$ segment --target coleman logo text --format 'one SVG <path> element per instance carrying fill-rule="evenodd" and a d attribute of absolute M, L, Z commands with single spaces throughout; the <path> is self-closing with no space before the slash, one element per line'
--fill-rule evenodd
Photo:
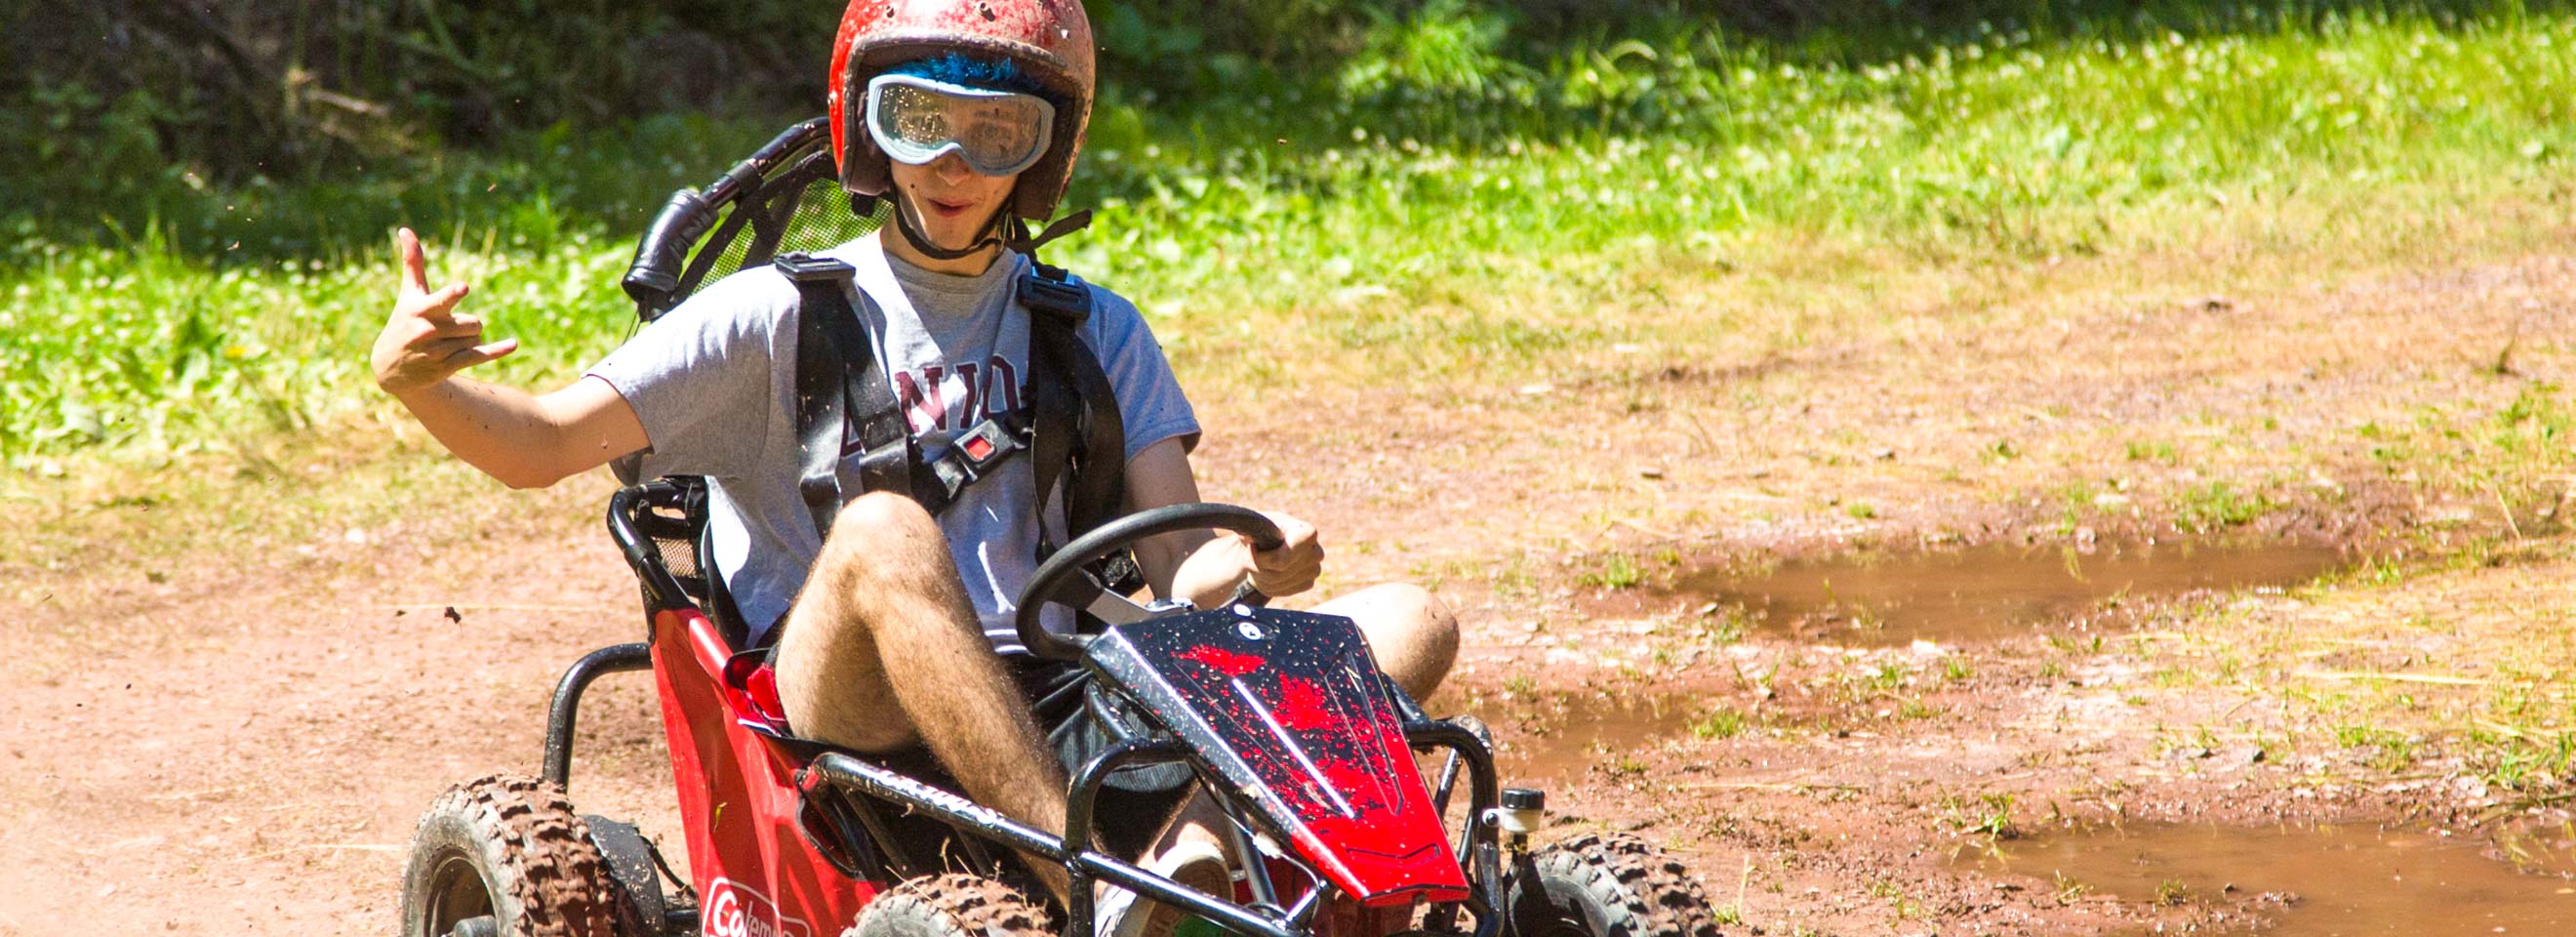
<path fill-rule="evenodd" d="M 721 877 L 711 883 L 707 897 L 703 931 L 704 937 L 811 937 L 810 926 L 803 920 L 781 917 L 775 904 L 764 895 Z"/>

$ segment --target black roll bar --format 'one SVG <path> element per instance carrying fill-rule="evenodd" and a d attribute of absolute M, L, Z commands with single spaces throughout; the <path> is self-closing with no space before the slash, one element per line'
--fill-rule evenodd
<path fill-rule="evenodd" d="M 639 510 L 650 510 L 652 506 L 644 502 L 656 482 L 621 489 L 611 497 L 608 510 L 608 523 L 613 539 L 647 592 L 653 610 L 689 607 L 694 603 L 675 577 L 666 569 L 650 539 L 637 526 L 635 516 Z"/>
<path fill-rule="evenodd" d="M 1469 881 L 1483 888 L 1484 894 L 1471 894 L 1470 903 L 1478 915 L 1475 937 L 1497 937 L 1501 931 L 1505 906 L 1498 832 L 1485 821 L 1488 813 L 1499 805 L 1499 780 L 1490 752 L 1476 733 L 1454 722 L 1423 719 L 1404 722 L 1403 731 L 1410 743 L 1447 747 L 1465 763 L 1469 782 L 1469 806 L 1462 869 Z"/>
<path fill-rule="evenodd" d="M 649 322 L 671 307 L 674 293 L 679 289 L 688 254 L 715 224 L 723 209 L 759 187 L 758 183 L 787 158 L 810 145 L 828 129 L 828 119 L 819 117 L 794 125 L 733 166 L 702 190 L 680 189 L 671 196 L 643 236 L 621 286 L 637 304 L 639 318 Z"/>
<path fill-rule="evenodd" d="M 547 721 L 541 777 L 561 790 L 568 790 L 568 778 L 579 698 L 591 682 L 603 674 L 649 670 L 652 665 L 650 644 L 640 642 L 603 647 L 586 654 L 567 669 L 554 689 Z"/>

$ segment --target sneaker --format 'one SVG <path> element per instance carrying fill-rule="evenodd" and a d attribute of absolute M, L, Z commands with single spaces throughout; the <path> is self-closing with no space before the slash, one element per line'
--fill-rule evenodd
<path fill-rule="evenodd" d="M 1180 842 L 1148 864 L 1147 870 L 1170 879 L 1184 887 L 1222 899 L 1231 900 L 1233 883 L 1221 849 L 1213 843 L 1192 840 Z M 1107 925 L 1099 930 L 1115 937 L 1175 937 L 1186 929 L 1185 923 L 1199 919 L 1180 908 L 1148 899 L 1142 899 L 1123 889 L 1116 889 L 1112 897 L 1102 903 L 1101 918 Z"/>

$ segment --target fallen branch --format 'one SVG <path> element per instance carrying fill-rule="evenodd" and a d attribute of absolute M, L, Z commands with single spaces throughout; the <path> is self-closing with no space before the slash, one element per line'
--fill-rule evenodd
<path fill-rule="evenodd" d="M 2382 680 L 2396 682 L 2456 686 L 2486 686 L 2495 682 L 2487 679 L 2445 675 L 2366 671 L 2359 672 L 2302 670 L 2293 674 L 2298 677 L 2323 680 L 2346 681 Z"/>
<path fill-rule="evenodd" d="M 1679 542 L 1690 538 L 1684 536 L 1658 529 L 1628 518 L 1620 518 L 1612 521 L 1611 526 L 1623 526 L 1662 540 Z M 1601 532 L 1601 536 L 1606 536 L 1612 527 L 1606 525 Z"/>
<path fill-rule="evenodd" d="M 2513 814 L 2576 799 L 2576 791 L 2565 791 L 2549 794 L 2528 796 L 2512 802 L 2499 804 L 2480 814 L 2472 823 L 2476 826 L 2481 826 Z"/>
<path fill-rule="evenodd" d="M 404 850 L 404 846 L 396 844 L 344 843 L 322 843 L 297 846 L 240 857 L 245 860 L 253 860 L 274 857 L 298 852 L 317 851 L 399 852 Z"/>
<path fill-rule="evenodd" d="M 441 610 L 451 608 L 463 611 L 537 611 L 580 612 L 614 612 L 622 610 L 616 607 L 597 605 L 518 604 L 504 603 L 485 604 L 477 603 L 397 603 L 385 607 L 400 610 Z"/>
<path fill-rule="evenodd" d="M 1865 790 L 1862 786 L 1849 784 L 1782 782 L 1721 782 L 1713 781 L 1672 785 L 1677 790 L 1768 790 L 1792 793 L 1802 793 L 1812 790 L 1837 790 L 1857 793 Z"/>
<path fill-rule="evenodd" d="M 231 785 L 195 791 L 145 795 L 144 799 L 148 801 L 163 802 L 186 800 L 193 800 L 243 789 L 247 785 Z"/>

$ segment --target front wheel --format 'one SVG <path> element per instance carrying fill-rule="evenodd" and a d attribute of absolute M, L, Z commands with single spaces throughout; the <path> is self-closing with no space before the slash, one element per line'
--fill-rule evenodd
<path fill-rule="evenodd" d="M 1055 937 L 1054 922 L 1042 907 L 1002 882 L 976 875 L 951 873 L 916 878 L 902 883 L 871 901 L 841 937 Z"/>
<path fill-rule="evenodd" d="M 1677 860 L 1639 838 L 1624 834 L 1588 835 L 1522 856 L 1510 873 L 1506 898 L 1508 937 L 1718 937 L 1715 915 L 1698 880 Z"/>
<path fill-rule="evenodd" d="M 526 777 L 492 776 L 449 789 L 421 818 L 403 875 L 402 934 L 406 937 L 620 937 L 609 870 L 582 821 L 557 789 Z"/>

